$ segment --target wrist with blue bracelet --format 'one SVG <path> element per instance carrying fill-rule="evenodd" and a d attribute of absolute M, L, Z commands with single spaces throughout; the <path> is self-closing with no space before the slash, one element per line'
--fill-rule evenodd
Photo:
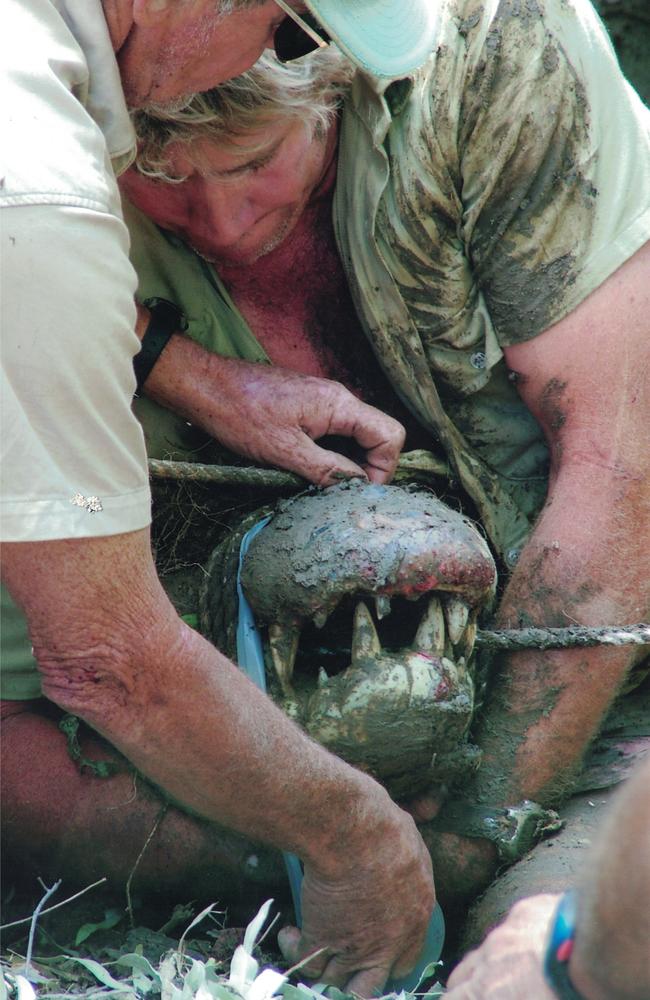
<path fill-rule="evenodd" d="M 544 973 L 546 981 L 559 1000 L 588 1000 L 571 982 L 569 974 L 569 963 L 574 946 L 576 929 L 576 891 L 569 891 L 562 896 L 555 911 L 544 961 Z"/>

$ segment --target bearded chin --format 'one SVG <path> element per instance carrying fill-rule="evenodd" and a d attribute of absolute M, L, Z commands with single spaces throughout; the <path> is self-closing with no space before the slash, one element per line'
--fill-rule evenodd
<path fill-rule="evenodd" d="M 295 227 L 300 217 L 301 212 L 295 212 L 283 221 L 278 228 L 266 241 L 256 248 L 238 253 L 236 249 L 230 253 L 226 252 L 222 253 L 206 251 L 190 244 L 192 250 L 208 263 L 218 268 L 220 265 L 228 268 L 247 267 L 252 265 L 262 258 L 276 250 L 285 240 Z"/>
<path fill-rule="evenodd" d="M 155 101 L 149 101 L 138 110 L 152 117 L 165 121 L 169 116 L 174 115 L 188 107 L 196 96 L 194 93 L 159 102 Z"/>

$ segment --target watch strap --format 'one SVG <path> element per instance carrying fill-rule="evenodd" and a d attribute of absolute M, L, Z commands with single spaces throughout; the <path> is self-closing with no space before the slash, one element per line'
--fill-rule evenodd
<path fill-rule="evenodd" d="M 576 893 L 570 890 L 561 897 L 554 915 L 544 960 L 544 972 L 545 978 L 558 1000 L 587 1000 L 574 986 L 569 978 L 569 963 L 575 938 L 576 916 Z"/>
<path fill-rule="evenodd" d="M 143 305 L 150 311 L 150 318 L 144 335 L 142 339 L 140 352 L 134 357 L 133 363 L 137 386 L 136 391 L 140 393 L 153 368 L 173 334 L 177 332 L 184 332 L 187 328 L 187 322 L 183 312 L 171 302 L 163 298 L 153 297 L 143 301 Z"/>

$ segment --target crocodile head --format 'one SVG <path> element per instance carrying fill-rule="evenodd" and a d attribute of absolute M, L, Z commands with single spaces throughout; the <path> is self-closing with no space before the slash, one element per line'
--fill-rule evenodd
<path fill-rule="evenodd" d="M 266 629 L 269 691 L 285 711 L 327 748 L 381 780 L 396 798 L 415 793 L 433 782 L 448 780 L 476 762 L 476 751 L 466 741 L 475 699 L 471 663 L 478 611 L 494 593 L 496 570 L 487 544 L 469 519 L 452 510 L 429 492 L 352 481 L 281 503 L 271 521 L 251 543 L 241 569 L 241 582 L 258 624 Z M 375 621 L 368 607 L 374 605 Z"/>

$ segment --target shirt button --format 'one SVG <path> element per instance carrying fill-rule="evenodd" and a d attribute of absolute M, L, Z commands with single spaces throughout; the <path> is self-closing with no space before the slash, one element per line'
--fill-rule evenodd
<path fill-rule="evenodd" d="M 486 366 L 486 358 L 485 353 L 480 351 L 472 354 L 470 358 L 470 362 L 473 367 L 478 370 L 483 370 Z"/>

